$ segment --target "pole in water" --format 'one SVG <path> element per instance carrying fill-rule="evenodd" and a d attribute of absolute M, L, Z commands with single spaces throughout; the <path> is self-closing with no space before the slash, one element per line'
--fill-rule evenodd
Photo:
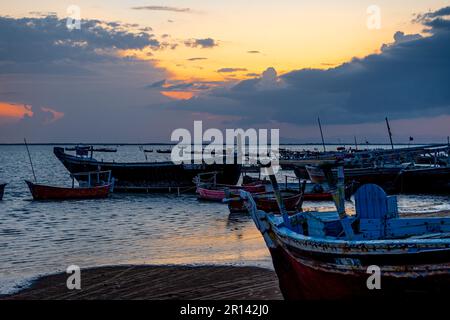
<path fill-rule="evenodd" d="M 354 136 L 355 148 L 357 150 L 358 150 L 358 146 L 356 136 Z"/>
<path fill-rule="evenodd" d="M 390 140 L 391 148 L 394 149 L 394 147 L 392 139 L 392 133 L 390 127 L 388 118 L 387 117 L 385 118 L 386 122 L 388 131 Z"/>
<path fill-rule="evenodd" d="M 33 165 L 31 157 L 27 143 L 26 139 L 24 137 L 24 142 L 26 147 L 29 159 L 32 170 L 33 175 L 35 183 L 36 181 L 37 183 L 37 181 Z"/>
<path fill-rule="evenodd" d="M 322 142 L 324 153 L 326 150 L 325 144 L 324 140 L 323 133 L 321 125 L 320 119 L 318 116 L 318 123 L 321 135 Z"/>

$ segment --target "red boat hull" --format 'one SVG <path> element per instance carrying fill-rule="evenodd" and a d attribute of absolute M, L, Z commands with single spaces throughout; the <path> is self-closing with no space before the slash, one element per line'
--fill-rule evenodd
<path fill-rule="evenodd" d="M 110 189 L 110 185 L 98 186 L 94 187 L 82 188 L 70 188 L 50 186 L 36 184 L 26 181 L 28 185 L 34 200 L 59 200 L 82 199 L 92 199 L 105 198 L 109 195 Z"/>
<path fill-rule="evenodd" d="M 254 194 L 254 198 L 258 209 L 268 212 L 279 212 L 279 208 L 275 198 L 273 197 L 273 193 L 262 193 Z M 287 211 L 298 212 L 298 206 L 300 202 L 301 198 L 301 194 L 295 194 L 293 195 L 283 196 L 284 203 Z M 231 213 L 236 212 L 243 212 L 247 211 L 243 199 L 237 199 L 229 201 L 229 208 Z"/>
<path fill-rule="evenodd" d="M 226 186 L 220 189 L 212 189 L 197 187 L 198 198 L 204 200 L 221 202 L 222 200 L 226 198 L 225 189 L 226 187 L 231 192 L 242 189 L 248 192 L 253 193 L 260 193 L 265 191 L 265 185 L 248 185 L 246 186 Z"/>
<path fill-rule="evenodd" d="M 325 300 L 360 299 L 364 297 L 376 297 L 380 298 L 393 297 L 436 295 L 448 295 L 450 288 L 450 274 L 445 274 L 427 275 L 427 277 L 402 277 L 388 276 L 381 274 L 380 289 L 368 289 L 367 284 L 367 280 L 371 274 L 363 272 L 355 272 L 341 273 L 326 271 L 318 268 L 319 264 L 308 265 L 303 262 L 281 246 L 274 248 L 269 248 L 272 258 L 275 270 L 279 279 L 280 287 L 283 297 L 287 300 Z"/>
<path fill-rule="evenodd" d="M 307 201 L 329 201 L 333 200 L 331 193 L 323 192 L 321 193 L 305 193 L 304 196 L 304 200 Z"/>

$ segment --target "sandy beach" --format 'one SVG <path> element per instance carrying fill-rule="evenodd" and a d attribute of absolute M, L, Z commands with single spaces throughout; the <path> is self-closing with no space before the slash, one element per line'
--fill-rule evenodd
<path fill-rule="evenodd" d="M 42 277 L 35 281 L 32 286 L 15 294 L 1 297 L 1 299 L 62 300 L 120 299 L 143 299 L 154 300 L 177 299 L 199 300 L 204 299 L 220 300 L 225 299 L 248 300 L 278 300 L 282 299 L 276 275 L 272 270 L 254 267 L 214 266 L 111 266 L 86 269 L 81 269 L 81 290 L 67 290 L 66 281 L 69 275 L 65 273 L 61 273 Z"/>

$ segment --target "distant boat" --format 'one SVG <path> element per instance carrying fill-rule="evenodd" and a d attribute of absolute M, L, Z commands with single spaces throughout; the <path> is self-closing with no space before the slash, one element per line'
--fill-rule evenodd
<path fill-rule="evenodd" d="M 109 153 L 113 153 L 117 152 L 117 149 L 116 148 L 112 148 L 106 147 L 94 148 L 93 146 L 89 146 L 79 145 L 81 146 L 70 147 L 66 147 L 65 150 L 68 151 L 75 151 L 77 155 L 83 155 L 87 156 L 89 152 L 98 152 Z"/>
<path fill-rule="evenodd" d="M 144 149 L 143 152 L 148 153 L 152 153 L 153 151 L 153 149 Z"/>
<path fill-rule="evenodd" d="M 33 183 L 27 180 L 25 180 L 29 188 L 34 200 L 62 200 L 85 199 L 91 199 L 106 198 L 109 194 L 113 186 L 111 179 L 111 171 L 105 172 L 94 172 L 72 175 L 72 187 L 64 187 Z M 79 175 L 87 176 L 89 182 L 80 184 L 77 188 L 74 184 L 75 176 L 81 176 Z M 107 177 L 105 181 L 100 180 L 102 175 Z"/>
<path fill-rule="evenodd" d="M 258 210 L 261 210 L 269 212 L 279 213 L 279 210 L 277 202 L 273 192 L 266 192 L 262 193 L 251 194 L 253 198 L 256 203 Z M 299 210 L 301 205 L 302 198 L 302 194 L 298 192 L 290 191 L 281 191 L 286 210 L 289 212 L 295 212 Z M 233 195 L 232 194 L 230 198 L 226 200 L 227 201 L 230 213 L 240 212 L 244 212 L 248 211 L 243 200 L 239 196 L 233 199 Z"/>
<path fill-rule="evenodd" d="M 0 183 L 0 202 L 3 198 L 4 192 L 4 190 L 7 184 L 5 183 Z"/>
<path fill-rule="evenodd" d="M 370 183 L 380 185 L 387 193 L 409 193 L 446 194 L 450 193 L 450 166 L 445 167 L 427 166 L 419 166 L 405 164 L 405 165 L 379 167 L 344 169 L 346 181 L 357 185 L 361 185 Z M 313 166 L 306 166 L 306 169 L 312 182 L 317 183 L 321 183 L 325 178 L 320 170 L 319 171 Z"/>
<path fill-rule="evenodd" d="M 258 193 L 265 192 L 265 185 L 248 185 L 244 186 L 222 185 L 216 185 L 214 186 L 198 186 L 196 190 L 199 199 L 204 200 L 222 202 L 226 197 L 226 193 L 228 189 L 231 192 L 238 190 L 244 190 L 253 193 Z"/>
<path fill-rule="evenodd" d="M 163 154 L 168 154 L 172 152 L 171 149 L 165 149 L 163 150 L 159 149 L 155 152 Z"/>
<path fill-rule="evenodd" d="M 198 164 L 192 163 L 176 164 L 171 161 L 157 162 L 107 162 L 99 161 L 93 158 L 82 156 L 75 156 L 65 153 L 63 148 L 55 147 L 54 152 L 55 156 L 59 159 L 69 172 L 74 173 L 87 172 L 99 170 L 110 170 L 115 180 L 115 186 L 114 191 L 121 192 L 176 192 L 182 190 L 190 190 L 195 191 L 195 184 L 192 180 L 200 173 L 217 172 L 217 183 L 228 184 L 234 185 L 238 182 L 241 171 L 241 165 L 237 164 L 214 163 L 210 164 L 202 163 Z M 86 178 L 80 177 L 82 182 Z"/>

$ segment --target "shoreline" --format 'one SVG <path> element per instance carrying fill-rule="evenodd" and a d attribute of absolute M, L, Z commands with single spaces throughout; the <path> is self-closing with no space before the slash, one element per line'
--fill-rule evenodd
<path fill-rule="evenodd" d="M 208 265 L 196 266 L 119 265 L 117 266 L 104 266 L 81 269 L 81 290 L 68 290 L 66 284 L 67 279 L 70 275 L 64 272 L 41 276 L 34 280 L 31 285 L 15 293 L 0 296 L 0 300 L 119 300 L 124 299 L 141 300 L 283 300 L 278 284 L 278 279 L 274 271 L 265 268 L 245 266 L 214 266 Z"/>

